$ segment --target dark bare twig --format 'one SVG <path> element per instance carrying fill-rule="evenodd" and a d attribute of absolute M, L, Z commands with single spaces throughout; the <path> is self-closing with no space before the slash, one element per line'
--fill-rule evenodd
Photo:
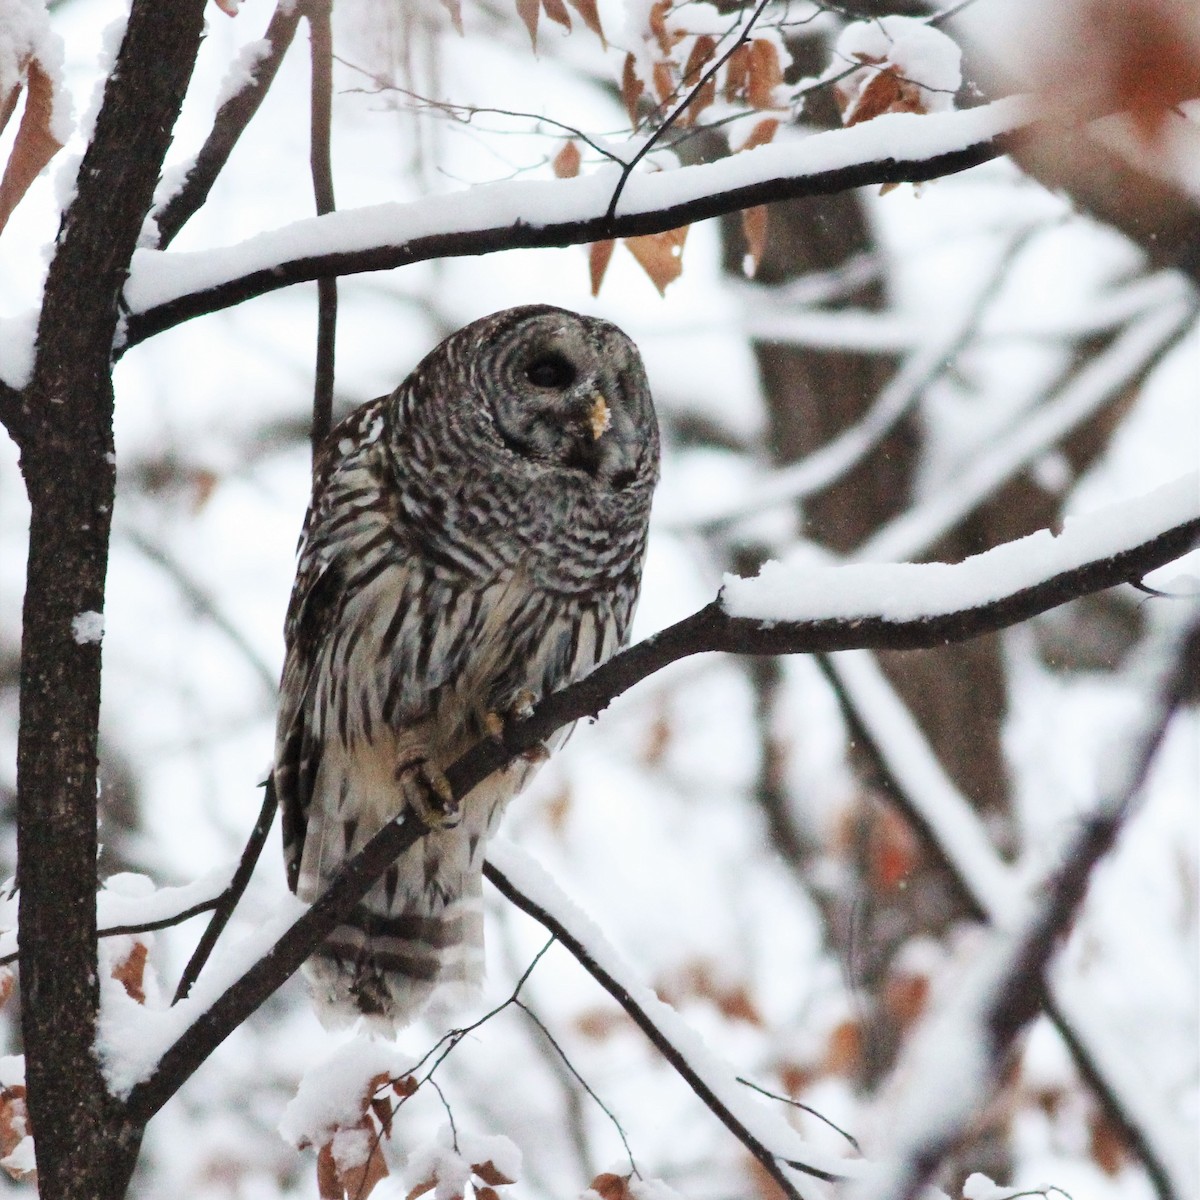
<path fill-rule="evenodd" d="M 421 1059 L 401 1076 L 388 1079 L 375 1090 L 374 1100 L 386 1100 L 397 1084 L 404 1086 L 399 1098 L 393 1102 L 388 1118 L 372 1136 L 372 1154 L 380 1146 L 386 1130 L 390 1128 L 401 1108 L 428 1082 L 438 1096 L 449 1119 L 454 1149 L 458 1150 L 457 1130 L 451 1108 L 441 1088 L 433 1077 L 436 1071 L 462 1040 L 513 1004 L 524 1008 L 519 999 L 520 992 L 541 960 L 556 940 L 552 936 L 536 954 L 522 973 L 510 995 L 502 1002 L 467 1026 L 452 1030 L 442 1036 Z M 431 1058 L 435 1059 L 421 1080 L 414 1080 L 414 1076 Z"/>
<path fill-rule="evenodd" d="M 702 74 L 684 98 L 672 111 L 623 167 L 606 209 L 605 219 L 610 221 L 614 219 L 618 202 L 630 177 L 637 166 L 661 139 L 672 128 L 703 88 L 738 49 L 746 43 L 756 23 L 770 0 L 760 0 L 733 42 Z"/>
<path fill-rule="evenodd" d="M 150 932 L 172 927 L 216 908 L 220 900 L 219 897 L 197 903 L 176 913 L 153 920 L 103 928 L 97 931 L 97 938 L 103 938 Z M 0 966 L 6 966 L 17 960 L 19 951 L 0 956 Z"/>
<path fill-rule="evenodd" d="M 203 205 L 239 138 L 259 108 L 293 39 L 300 17 L 300 5 L 291 0 L 280 0 L 264 35 L 268 48 L 255 65 L 251 78 L 219 107 L 210 133 L 181 186 L 155 214 L 158 232 L 158 249 L 165 249 L 195 212 Z"/>
<path fill-rule="evenodd" d="M 264 786 L 264 799 L 259 815 L 243 850 L 239 863 L 229 884 L 213 906 L 216 911 L 183 971 L 173 998 L 173 1004 L 187 996 L 211 954 L 248 884 L 262 851 L 272 824 L 277 805 L 272 776 L 268 778 Z"/>
<path fill-rule="evenodd" d="M 714 651 L 759 654 L 796 653 L 867 647 L 921 648 L 969 638 L 1012 625 L 1069 600 L 1142 575 L 1182 555 L 1200 536 L 1200 518 L 1186 521 L 1114 556 L 1088 563 L 981 606 L 934 617 L 895 622 L 878 618 L 767 623 L 728 616 L 718 601 L 618 655 L 584 679 L 540 701 L 530 716 L 510 724 L 501 740 L 486 739 L 462 755 L 445 772 L 456 796 L 463 796 L 485 778 L 569 723 L 600 712 L 618 695 L 670 663 L 693 654 Z M 285 981 L 403 851 L 414 845 L 427 830 L 409 813 L 384 827 L 345 867 L 330 887 L 277 943 L 180 1036 L 148 1078 L 134 1087 L 126 1103 L 132 1118 L 149 1119 L 242 1021 Z"/>
<path fill-rule="evenodd" d="M 331 0 L 308 0 L 305 10 L 310 29 L 311 44 L 310 133 L 310 166 L 317 216 L 335 211 L 335 202 L 331 157 L 332 63 Z M 332 419 L 338 291 L 336 274 L 318 278 L 318 322 L 311 439 L 314 469 L 319 449 L 332 426 Z"/>
<path fill-rule="evenodd" d="M 641 1173 L 636 1164 L 625 1130 L 615 1115 L 583 1077 L 542 1020 L 528 1005 L 515 996 L 514 1003 L 530 1020 L 542 1034 L 566 1069 L 605 1115 L 616 1130 L 625 1150 L 632 1174 L 641 1179 Z"/>
<path fill-rule="evenodd" d="M 780 1102 L 809 1114 L 822 1122 L 841 1136 L 852 1146 L 855 1151 L 861 1153 L 861 1147 L 856 1138 L 823 1114 L 818 1110 L 793 1098 L 770 1090 L 761 1086 L 746 1078 L 739 1076 L 736 1081 L 766 1097 Z"/>

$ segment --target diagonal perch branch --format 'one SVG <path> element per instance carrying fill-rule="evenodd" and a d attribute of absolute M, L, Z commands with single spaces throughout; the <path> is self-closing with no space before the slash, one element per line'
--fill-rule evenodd
<path fill-rule="evenodd" d="M 755 654 L 776 654 L 873 647 L 914 649 L 967 639 L 1013 625 L 1068 601 L 1141 576 L 1178 558 L 1200 539 L 1200 518 L 1193 504 L 1191 512 L 1144 536 L 1137 544 L 1078 565 L 974 607 L 901 621 L 887 620 L 880 616 L 768 623 L 729 615 L 718 601 L 618 655 L 584 679 L 540 701 L 530 716 L 510 726 L 502 740 L 481 741 L 450 766 L 446 774 L 457 796 L 463 796 L 484 779 L 567 724 L 601 711 L 617 696 L 669 664 L 694 654 L 715 651 Z M 278 988 L 397 858 L 427 832 L 418 821 L 403 816 L 383 828 L 345 868 L 332 885 L 281 939 L 179 1037 L 151 1075 L 132 1090 L 127 1102 L 131 1117 L 144 1120 L 156 1113 L 225 1038 Z"/>

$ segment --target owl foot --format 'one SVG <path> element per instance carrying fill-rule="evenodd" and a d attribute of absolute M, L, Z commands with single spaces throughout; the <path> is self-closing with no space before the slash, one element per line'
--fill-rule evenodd
<path fill-rule="evenodd" d="M 403 762 L 397 767 L 396 777 L 407 805 L 429 829 L 448 829 L 458 825 L 462 815 L 461 807 L 445 774 L 426 758 L 418 758 Z"/>
<path fill-rule="evenodd" d="M 488 737 L 497 742 L 503 742 L 505 733 L 511 724 L 527 717 L 532 713 L 536 698 L 534 694 L 527 689 L 521 689 L 502 710 L 488 710 L 483 717 L 483 726 Z M 522 752 L 518 757 L 534 764 L 541 764 L 549 758 L 549 751 L 543 743 L 538 744 Z"/>

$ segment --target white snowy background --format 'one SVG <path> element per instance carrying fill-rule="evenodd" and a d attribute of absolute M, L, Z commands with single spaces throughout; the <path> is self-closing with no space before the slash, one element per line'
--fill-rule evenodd
<path fill-rule="evenodd" d="M 870 197 L 894 306 L 858 324 L 803 303 L 767 308 L 721 273 L 716 228 L 699 224 L 688 236 L 683 277 L 662 298 L 622 248 L 593 299 L 581 248 L 446 260 L 342 281 L 337 343 L 337 411 L 391 389 L 444 333 L 499 306 L 550 301 L 617 321 L 641 347 L 664 423 L 693 414 L 751 445 L 765 427 L 748 338 L 757 331 L 820 344 L 872 345 L 916 358 L 938 352 L 1002 264 L 1005 272 L 954 369 L 920 395 L 931 439 L 914 516 L 861 557 L 883 563 L 919 556 L 992 462 L 1021 460 L 1070 491 L 1067 511 L 1082 514 L 1144 495 L 1198 467 L 1200 368 L 1194 293 L 1145 267 L 1139 252 L 1000 160 L 915 190 Z M 131 350 L 116 369 L 118 500 L 104 628 L 105 869 L 141 872 L 162 888 L 215 879 L 234 862 L 257 811 L 270 753 L 282 623 L 308 486 L 307 422 L 315 332 L 315 287 L 306 284 L 191 322 Z M 739 662 L 707 655 L 661 672 L 580 729 L 507 815 L 503 836 L 535 858 L 602 930 L 618 956 L 738 1073 L 776 1091 L 801 1078 L 795 1096 L 858 1137 L 867 1154 L 888 1144 L 914 1095 L 901 1081 L 864 1098 L 837 1065 L 837 1034 L 860 1003 L 844 947 L 829 946 L 808 890 L 777 854 L 752 796 L 760 750 L 751 691 Z M 339 210 L 460 194 L 473 183 L 545 179 L 561 140 L 518 119 L 481 115 L 469 126 L 414 113 L 401 95 L 375 94 L 359 65 L 460 103 L 542 114 L 619 139 L 626 122 L 611 81 L 645 5 L 601 5 L 613 47 L 543 21 L 539 59 L 508 6 L 465 3 L 466 37 L 455 36 L 439 4 L 338 3 L 334 162 Z M 1200 732 L 1194 708 L 1174 720 L 1138 813 L 1098 874 L 1055 976 L 1096 1046 L 1113 1052 L 1123 1089 L 1154 1119 L 1156 1137 L 1193 1196 L 1200 1121 L 1200 971 L 1197 916 Z M 133 1194 L 143 1198 L 315 1196 L 313 1153 L 291 1145 L 320 1122 L 321 1102 L 339 1104 L 336 1070 L 314 1075 L 308 1105 L 284 1114 L 308 1070 L 346 1062 L 347 1087 L 419 1059 L 450 1023 L 431 1017 L 383 1048 L 322 1030 L 295 980 L 240 1029 L 151 1124 Z M 690 1197 L 769 1195 L 746 1156 L 567 953 L 551 947 L 520 993 L 623 1129 L 639 1171 Z M 984 848 L 965 867 L 1001 888 L 1040 877 L 1077 817 L 1104 793 L 1108 750 L 1135 726 L 1146 697 L 1143 661 L 1116 672 L 1051 672 L 1024 628 L 1005 641 L 1012 699 L 1005 734 L 1022 856 L 1007 875 Z M 528 1017 L 511 1005 L 460 1043 L 436 1075 L 462 1138 L 507 1137 L 521 1152 L 515 1196 L 573 1197 L 600 1171 L 630 1172 L 619 1132 Z M 711 520 L 748 512 L 772 545 L 793 528 L 764 457 L 674 443 L 669 436 L 635 639 L 711 601 L 729 567 Z M 1154 1194 L 1145 1174 L 1127 1158 L 1107 1171 L 1093 1144 L 1095 1110 L 1056 1032 L 1039 1020 L 1023 1045 L 1011 1117 L 1012 1187 L 1059 1187 L 1078 1200 L 1141 1200 Z M 187 226 L 172 251 L 225 246 L 312 215 L 307 159 L 307 36 L 305 26 L 205 208 Z M 1023 420 L 1066 361 L 1065 333 L 1128 326 L 1128 355 L 1171 341 L 1097 466 L 1073 481 L 1049 441 L 1021 443 Z M 803 824 L 831 844 L 822 869 L 836 873 L 835 828 L 855 793 L 836 704 L 815 666 L 801 658 L 784 666 L 786 788 Z M 19 374 L 22 337 L 81 145 L 74 141 L 47 170 L 0 239 L 0 373 Z M 0 438 L 0 786 L 7 807 L 0 846 L 5 874 L 13 869 L 17 657 L 27 514 L 14 446 Z M 260 37 L 270 9 L 250 0 L 235 21 L 215 10 L 169 163 L 197 150 L 240 48 Z M 121 0 L 69 0 L 54 11 L 76 116 L 88 114 Z M 505 1000 L 547 935 L 488 889 L 488 982 L 475 1017 Z M 448 1114 L 428 1087 L 401 1111 L 388 1155 L 395 1173 L 374 1194 L 399 1197 L 421 1178 Z M 946 945 L 913 944 L 913 968 L 931 975 L 933 1004 L 953 999 L 988 935 L 965 924 Z M 263 926 L 290 910 L 275 833 L 228 937 L 260 944 Z M 116 995 L 111 1050 L 130 1072 L 169 1024 Z M 151 961 L 168 997 L 201 923 L 154 935 Z M 828 1162 L 848 1149 L 820 1120 L 764 1100 L 763 1120 L 790 1124 Z M 925 761 L 884 697 L 876 702 L 897 754 L 922 780 Z M 1188 601 L 1140 599 L 1149 644 L 1177 624 Z M 1153 576 L 1156 587 L 1195 595 L 1200 568 L 1194 558 Z M 1098 365 L 1093 398 L 1124 386 L 1128 361 L 1115 354 Z M 110 912 L 138 903 L 142 885 L 118 879 Z M 845 659 L 846 688 L 871 689 L 873 676 Z M 11 1008 L 0 1014 L 8 1054 L 20 1051 Z M 1005 24 L 1006 0 L 977 0 L 993 24 Z M 797 579 L 829 563 L 802 547 Z M 863 589 L 878 589 L 881 568 L 861 567 Z M 957 1067 L 966 1046 L 940 1046 Z"/>

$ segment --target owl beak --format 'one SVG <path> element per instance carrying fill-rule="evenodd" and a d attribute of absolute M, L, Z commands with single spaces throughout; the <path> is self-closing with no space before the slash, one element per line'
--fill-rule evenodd
<path fill-rule="evenodd" d="M 594 441 L 598 441 L 611 425 L 611 412 L 602 394 L 596 393 L 588 415 L 588 424 Z"/>

